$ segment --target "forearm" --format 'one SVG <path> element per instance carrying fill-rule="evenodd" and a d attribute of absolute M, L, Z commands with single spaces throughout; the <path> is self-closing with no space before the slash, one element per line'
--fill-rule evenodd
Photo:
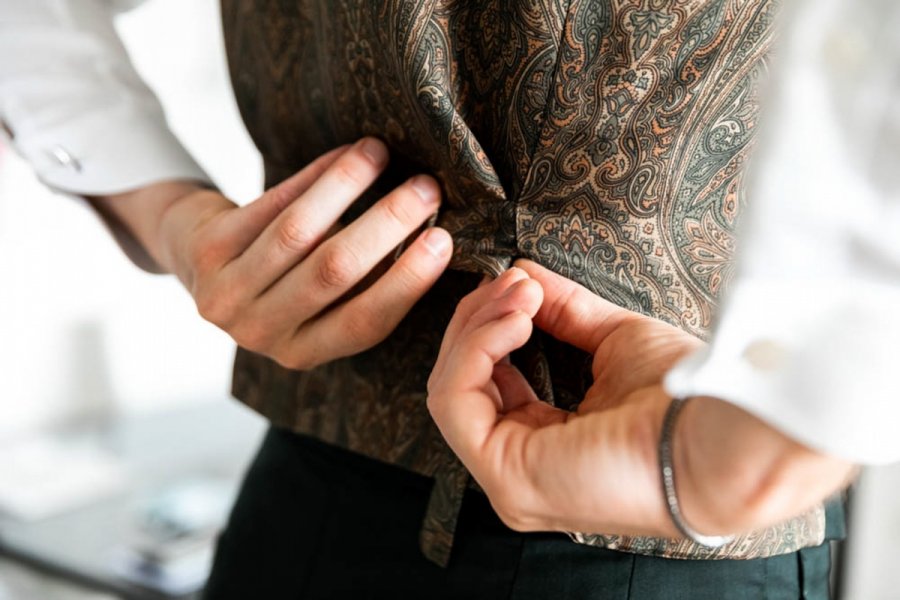
<path fill-rule="evenodd" d="M 689 401 L 677 419 L 673 442 L 674 460 L 678 497 L 685 519 L 694 529 L 707 535 L 741 533 L 766 527 L 802 513 L 846 485 L 855 473 L 854 464 L 819 454 L 791 440 L 748 413 L 720 400 L 698 397 Z M 539 529 L 549 521 L 555 530 L 597 532 L 612 534 L 682 537 L 672 521 L 664 498 L 658 452 L 663 418 L 672 399 L 659 387 L 640 391 L 638 397 L 614 409 L 572 417 L 566 425 L 542 432 L 538 442 L 528 445 L 524 460 L 534 463 L 531 472 L 539 474 L 533 485 L 538 489 L 555 491 L 539 511 L 513 511 L 507 516 L 515 527 L 525 530 Z M 591 482 L 589 489 L 572 487 L 571 481 Z M 561 465 L 582 472 L 574 480 Z"/>
<path fill-rule="evenodd" d="M 679 499 L 686 519 L 694 528 L 704 533 L 723 534 L 752 530 L 779 522 L 812 507 L 848 484 L 858 470 L 853 463 L 817 452 L 800 444 L 738 407 L 712 398 L 694 398 L 686 404 L 676 425 L 674 445 L 674 467 L 677 474 Z"/>

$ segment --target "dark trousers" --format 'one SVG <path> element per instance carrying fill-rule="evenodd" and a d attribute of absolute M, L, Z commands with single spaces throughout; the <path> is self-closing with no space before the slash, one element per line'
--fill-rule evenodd
<path fill-rule="evenodd" d="M 482 494 L 469 490 L 462 508 L 450 565 L 444 569 L 426 560 L 418 550 L 418 536 L 432 480 L 290 432 L 271 429 L 249 471 L 226 530 L 221 537 L 206 595 L 207 600 L 356 599 L 551 599 L 717 600 L 740 599 L 792 600 L 828 598 L 829 544 L 770 559 L 706 561 L 671 560 L 634 555 L 574 544 L 563 534 L 514 532 L 501 523 Z"/>

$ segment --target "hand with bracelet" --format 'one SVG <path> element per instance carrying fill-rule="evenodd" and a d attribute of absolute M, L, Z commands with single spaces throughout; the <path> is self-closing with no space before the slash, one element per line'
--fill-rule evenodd
<path fill-rule="evenodd" d="M 435 179 L 421 174 L 400 186 L 343 229 L 337 225 L 338 219 L 383 170 L 389 158 L 386 146 L 375 138 L 366 138 L 355 144 L 330 151 L 247 206 L 239 207 L 219 193 L 189 182 L 165 182 L 116 196 L 91 199 L 106 217 L 130 232 L 161 270 L 176 274 L 195 299 L 201 315 L 230 334 L 241 346 L 272 358 L 290 369 L 309 369 L 330 360 L 364 351 L 384 339 L 443 272 L 450 260 L 452 241 L 449 234 L 441 228 L 428 228 L 381 274 L 378 264 L 437 211 L 441 194 Z M 362 280 L 369 285 L 359 292 L 357 286 Z"/>
<path fill-rule="evenodd" d="M 673 364 L 703 342 L 670 325 L 611 304 L 582 287 L 529 261 L 518 261 L 516 267 L 464 298 L 448 328 L 429 385 L 428 408 L 445 438 L 487 494 L 502 520 L 515 530 L 530 531 L 546 530 L 673 537 L 727 535 L 767 526 L 804 511 L 848 483 L 857 470 L 853 464 L 812 451 L 731 404 L 711 398 L 695 398 L 675 405 L 662 386 L 663 377 Z M 526 381 L 505 357 L 527 340 L 534 326 L 593 355 L 593 383 L 576 412 L 570 413 L 540 402 Z M 668 448 L 677 497 L 676 511 L 671 511 L 664 489 L 659 450 Z M 664 437 L 663 422 L 668 412 L 671 429 Z"/>

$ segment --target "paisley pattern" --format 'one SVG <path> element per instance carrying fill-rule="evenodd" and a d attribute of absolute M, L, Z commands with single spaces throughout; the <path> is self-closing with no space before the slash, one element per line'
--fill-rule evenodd
<path fill-rule="evenodd" d="M 818 540 L 817 546 L 825 540 L 825 508 L 820 506 L 791 521 L 789 529 L 783 527 L 773 527 L 740 536 L 730 543 L 719 548 L 710 548 L 700 547 L 688 540 L 630 536 L 573 533 L 569 536 L 578 543 L 599 546 L 614 550 L 622 550 L 634 553 L 677 559 L 744 559 L 788 553 L 797 550 L 795 536 L 805 540 Z"/>
<path fill-rule="evenodd" d="M 616 2 L 599 0 L 574 3 L 563 33 L 557 84 L 548 104 L 547 118 L 517 209 L 519 252 L 631 309 L 669 321 L 701 337 L 706 335 L 715 301 L 731 276 L 732 232 L 738 209 L 743 170 L 756 122 L 756 83 L 763 70 L 773 16 L 771 3 L 755 1 L 699 2 Z M 589 251 L 584 245 L 586 228 L 593 231 L 596 244 Z"/>
<path fill-rule="evenodd" d="M 292 372 L 241 349 L 235 363 L 234 394 L 277 424 L 436 478 L 422 533 L 423 550 L 436 562 L 446 563 L 468 474 L 442 441 L 425 408 L 425 384 L 444 330 L 458 299 L 473 288 L 482 273 L 499 274 L 517 257 L 528 257 L 623 306 L 671 322 L 700 337 L 707 335 L 715 302 L 732 277 L 733 229 L 743 201 L 742 177 L 756 127 L 757 83 L 766 71 L 774 8 L 771 0 L 486 0 L 478 3 L 443 0 L 223 0 L 223 15 L 232 80 L 243 117 L 266 162 L 267 184 L 274 184 L 332 147 L 369 135 L 381 136 L 392 149 L 392 166 L 345 217 L 350 220 L 409 174 L 426 170 L 443 185 L 444 201 L 437 221 L 455 237 L 452 268 L 385 342 L 369 351 L 305 372 Z M 800 518 L 748 536 L 713 554 L 689 542 L 620 536 L 573 534 L 575 541 L 631 552 L 683 558 L 752 558 L 787 552 L 822 542 L 824 521 L 821 506 Z M 539 333 L 513 358 L 546 401 L 574 409 L 590 382 L 590 357 Z"/>

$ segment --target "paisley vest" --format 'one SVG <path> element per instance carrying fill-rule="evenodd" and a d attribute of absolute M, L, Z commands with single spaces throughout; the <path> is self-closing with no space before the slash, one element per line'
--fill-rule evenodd
<path fill-rule="evenodd" d="M 732 276 L 733 228 L 744 204 L 743 175 L 757 124 L 757 83 L 766 71 L 775 8 L 770 0 L 486 0 L 478 3 L 443 0 L 222 0 L 223 21 L 233 86 L 244 121 L 264 159 L 267 186 L 277 183 L 333 147 L 373 134 L 388 143 L 392 156 L 390 168 L 344 218 L 350 220 L 411 174 L 428 171 L 441 182 L 444 198 L 437 222 L 452 234 L 456 247 L 450 269 L 385 342 L 368 351 L 304 372 L 289 371 L 265 358 L 240 349 L 235 364 L 233 394 L 276 424 L 434 478 L 435 483 L 421 535 L 422 549 L 431 560 L 446 563 L 462 495 L 471 478 L 442 440 L 425 407 L 426 381 L 444 330 L 458 300 L 475 286 L 483 273 L 499 274 L 517 257 L 530 258 L 622 306 L 670 322 L 699 337 L 707 335 L 716 302 Z M 574 533 L 575 541 L 624 551 L 677 558 L 752 558 L 776 555 L 823 542 L 825 513 L 821 507 L 769 529 L 742 536 L 714 552 L 684 540 Z M 572 409 L 590 384 L 590 357 L 538 332 L 514 360 L 546 402 Z"/>

